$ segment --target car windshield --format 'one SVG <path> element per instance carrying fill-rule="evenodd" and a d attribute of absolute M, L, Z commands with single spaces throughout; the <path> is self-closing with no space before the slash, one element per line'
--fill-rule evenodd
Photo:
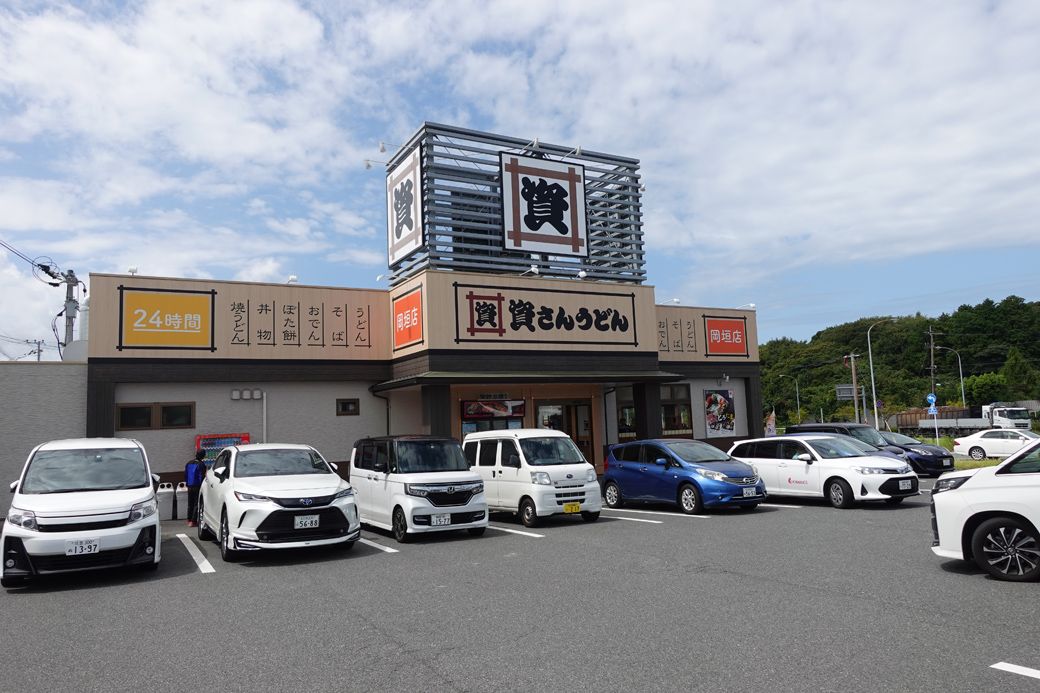
<path fill-rule="evenodd" d="M 913 438 L 899 433 L 891 432 L 885 432 L 881 435 L 890 443 L 896 445 L 918 445 L 923 444 L 918 440 Z"/>
<path fill-rule="evenodd" d="M 1027 410 L 1023 409 L 1010 409 L 1006 410 L 998 410 L 996 414 L 1002 415 L 1009 419 L 1016 420 L 1027 420 L 1030 418 Z"/>
<path fill-rule="evenodd" d="M 683 460 L 687 462 L 699 464 L 733 461 L 733 458 L 726 453 L 708 444 L 696 441 L 677 441 L 664 443 L 664 446 Z"/>
<path fill-rule="evenodd" d="M 538 466 L 572 464 L 584 463 L 585 459 L 580 451 L 569 437 L 545 437 L 525 438 L 518 441 L 528 464 Z"/>
<path fill-rule="evenodd" d="M 821 458 L 828 459 L 846 458 L 863 456 L 865 453 L 861 450 L 852 442 L 836 438 L 828 438 L 806 441 L 806 442 L 817 451 Z"/>
<path fill-rule="evenodd" d="M 404 473 L 442 472 L 457 471 L 469 471 L 469 464 L 459 443 L 453 440 L 435 440 L 431 441 L 397 441 L 397 472 Z"/>
<path fill-rule="evenodd" d="M 1029 438 L 1035 439 L 1040 438 L 1040 435 L 1039 435 L 1031 431 L 1023 430 L 1019 433 Z"/>
<path fill-rule="evenodd" d="M 291 475 L 332 474 L 332 470 L 316 451 L 304 449 L 268 449 L 240 451 L 235 459 L 235 476 L 240 478 Z"/>
<path fill-rule="evenodd" d="M 19 490 L 23 494 L 40 494 L 144 488 L 149 486 L 151 482 L 143 455 L 139 448 L 106 448 L 94 449 L 41 450 L 32 457 Z"/>
<path fill-rule="evenodd" d="M 858 428 L 860 427 L 851 427 L 849 430 L 850 435 L 855 438 L 878 448 L 883 447 L 887 444 L 884 439 L 876 429 L 868 427 Z"/>

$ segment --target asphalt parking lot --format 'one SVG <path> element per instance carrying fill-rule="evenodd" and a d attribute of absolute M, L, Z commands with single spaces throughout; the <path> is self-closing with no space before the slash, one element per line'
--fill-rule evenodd
<path fill-rule="evenodd" d="M 1040 689 L 1028 671 L 1040 669 L 1038 585 L 997 582 L 971 566 L 937 559 L 931 552 L 927 493 L 897 506 L 871 505 L 840 512 L 821 502 L 770 502 L 751 512 L 723 510 L 689 518 L 663 505 L 604 512 L 594 525 L 567 517 L 528 531 L 509 515 L 495 515 L 483 538 L 450 533 L 399 546 L 385 533 L 366 529 L 354 551 L 328 550 L 269 554 L 233 565 L 221 562 L 215 543 L 198 543 L 181 521 L 164 523 L 163 563 L 155 574 L 99 573 L 54 579 L 0 595 L 5 624 L 0 658 L 5 690 L 417 690 L 428 691 L 549 690 L 1017 691 Z M 1027 668 L 1020 673 L 992 667 L 1001 663 Z"/>

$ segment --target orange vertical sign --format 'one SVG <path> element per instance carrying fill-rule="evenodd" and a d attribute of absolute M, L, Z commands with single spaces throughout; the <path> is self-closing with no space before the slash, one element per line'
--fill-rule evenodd
<path fill-rule="evenodd" d="M 397 350 L 423 342 L 423 320 L 422 287 L 421 284 L 403 295 L 392 298 L 393 336 L 393 349 Z"/>
<path fill-rule="evenodd" d="M 746 320 L 742 318 L 716 318 L 704 317 L 706 340 L 706 355 L 731 355 L 748 356 L 748 347 L 746 339 Z"/>

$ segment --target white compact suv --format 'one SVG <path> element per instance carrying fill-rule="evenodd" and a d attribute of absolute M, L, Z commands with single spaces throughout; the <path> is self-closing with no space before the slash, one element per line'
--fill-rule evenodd
<path fill-rule="evenodd" d="M 1040 449 L 1040 440 L 1018 451 L 999 466 L 946 473 L 937 480 L 931 495 L 933 540 L 931 549 L 937 556 L 960 560 L 974 560 L 979 567 L 998 579 L 1014 581 L 1040 580 Z"/>
<path fill-rule="evenodd" d="M 391 531 L 398 542 L 407 542 L 417 533 L 466 529 L 471 535 L 481 536 L 489 525 L 483 484 L 479 476 L 470 471 L 458 442 L 451 438 L 427 436 L 389 436 L 362 439 L 356 442 L 351 455 L 350 479 L 357 491 L 359 510 L 362 522 Z"/>
<path fill-rule="evenodd" d="M 796 434 L 789 436 L 776 436 L 739 442 L 731 447 L 728 454 L 755 466 L 764 483 L 768 494 L 826 498 L 836 508 L 850 508 L 858 501 L 883 501 L 895 505 L 907 497 L 919 495 L 918 477 L 906 462 L 897 458 L 867 455 L 853 444 L 831 435 Z"/>
<path fill-rule="evenodd" d="M 587 522 L 597 521 L 602 507 L 602 499 L 595 468 L 587 462 L 578 448 L 565 432 L 548 429 L 513 429 L 472 433 L 464 438 L 464 450 L 470 466 L 483 480 L 489 509 L 518 513 L 524 526 L 533 527 L 542 518 L 558 514 L 579 514 Z"/>
<path fill-rule="evenodd" d="M 352 486 L 341 478 L 313 447 L 295 444 L 253 444 L 225 447 L 216 457 L 204 480 L 199 496 L 197 526 L 200 540 L 216 536 L 223 560 L 233 562 L 245 552 L 263 549 L 285 549 L 338 544 L 349 550 L 360 536 L 360 524 Z"/>
<path fill-rule="evenodd" d="M 128 566 L 155 569 L 160 563 L 161 534 L 153 483 L 159 478 L 151 474 L 145 450 L 138 441 L 118 438 L 94 438 L 52 441 L 38 446 L 30 453 L 19 480 L 10 484 L 14 497 L 2 530 L 3 564 L 2 583 L 4 587 L 16 586 L 35 576 L 81 570 Z"/>

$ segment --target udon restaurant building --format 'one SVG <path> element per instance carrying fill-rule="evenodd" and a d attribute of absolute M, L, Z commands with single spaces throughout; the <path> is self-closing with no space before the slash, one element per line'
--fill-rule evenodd
<path fill-rule="evenodd" d="M 92 274 L 87 369 L 87 436 L 131 436 L 143 441 L 158 470 L 179 469 L 196 445 L 211 447 L 237 440 L 310 443 L 332 460 L 347 460 L 354 441 L 365 435 L 423 433 L 463 437 L 467 432 L 499 428 L 550 427 L 566 431 L 600 470 L 606 444 L 643 437 L 694 437 L 726 447 L 732 440 L 763 433 L 755 312 L 738 309 L 655 305 L 653 288 L 646 284 L 639 160 L 425 123 L 387 164 L 388 290 Z"/>

